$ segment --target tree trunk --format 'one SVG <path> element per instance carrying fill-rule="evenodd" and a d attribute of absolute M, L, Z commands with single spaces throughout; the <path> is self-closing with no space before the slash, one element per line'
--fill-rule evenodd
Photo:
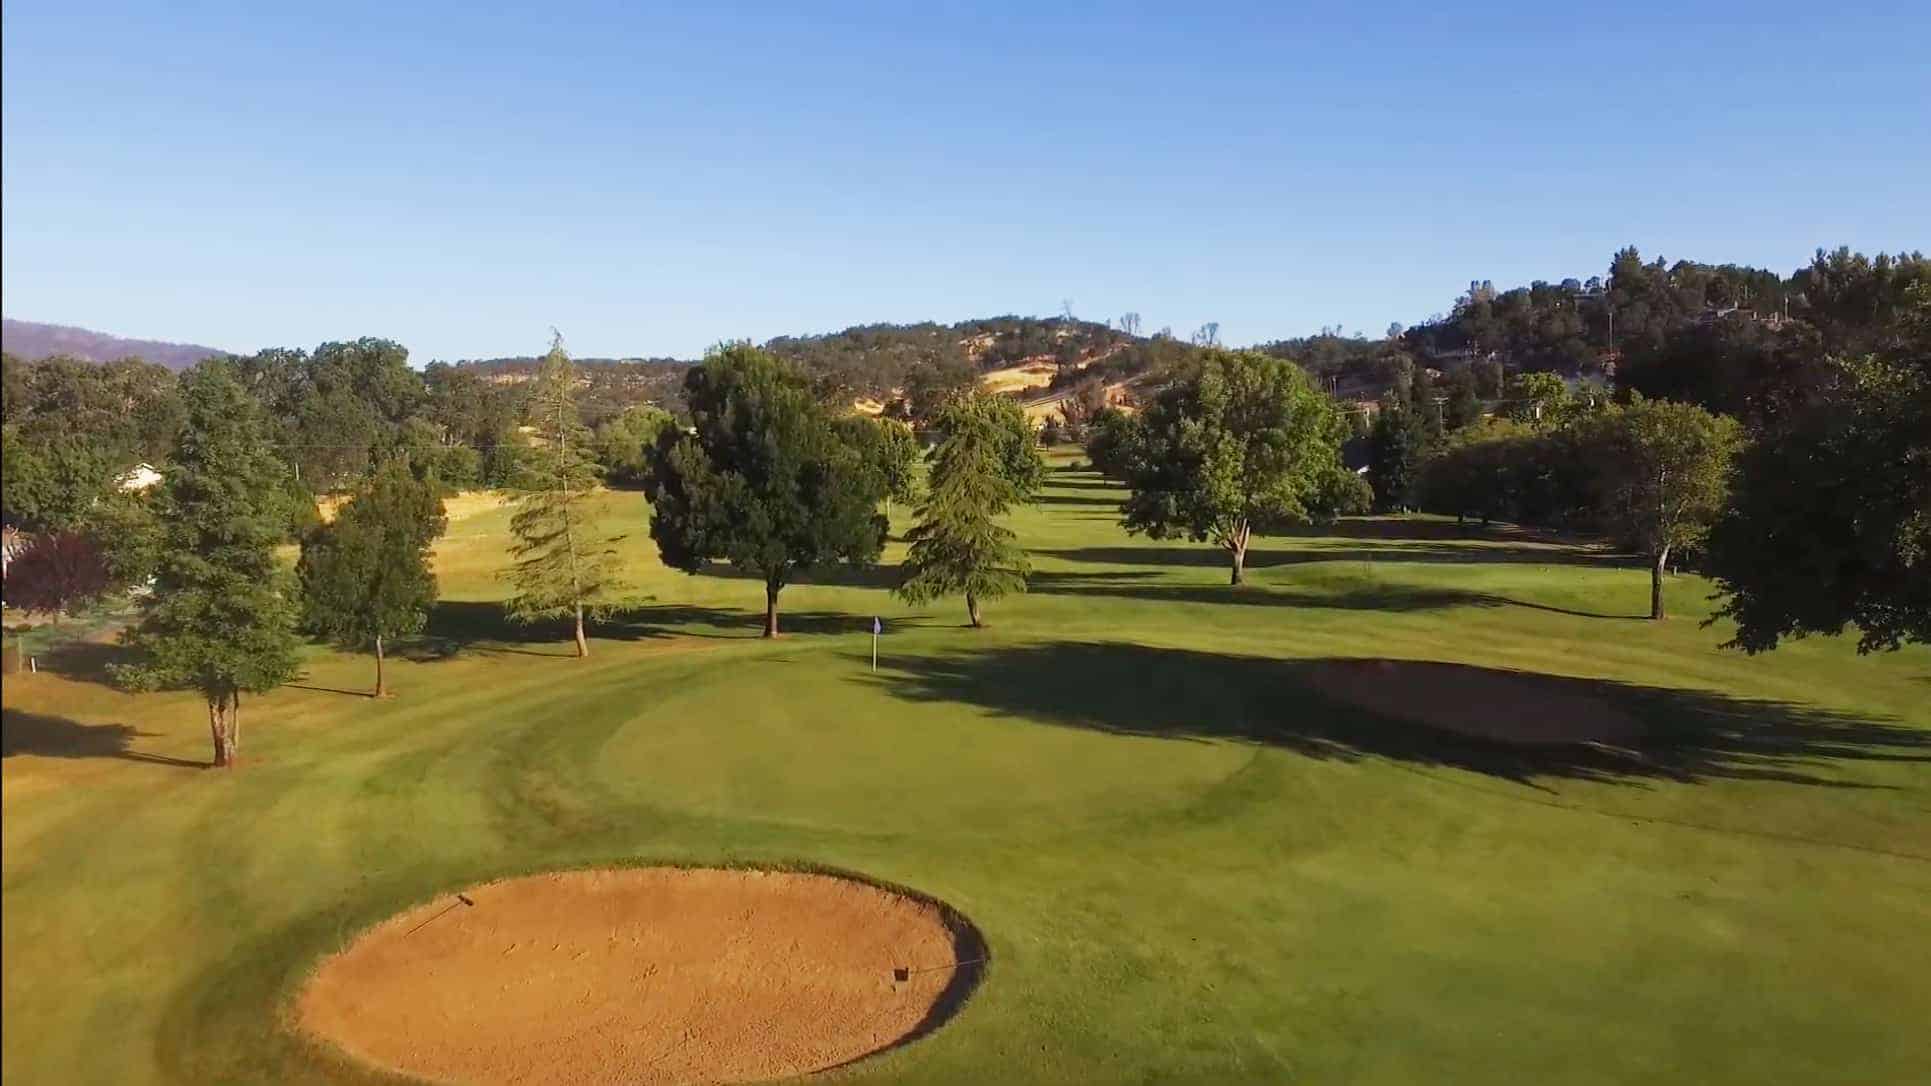
<path fill-rule="evenodd" d="M 235 690 L 229 694 L 228 737 L 229 758 L 231 762 L 238 760 L 240 736 L 240 690 Z"/>
<path fill-rule="evenodd" d="M 1663 578 L 1669 550 L 1667 547 L 1655 555 L 1652 566 L 1651 620 L 1661 620 L 1665 618 L 1665 610 L 1663 594 Z"/>
<path fill-rule="evenodd" d="M 216 768 L 227 768 L 231 761 L 231 753 L 228 744 L 226 717 L 226 694 L 207 701 L 213 754 L 212 766 Z"/>
<path fill-rule="evenodd" d="M 969 591 L 965 595 L 971 627 L 978 628 L 982 626 L 980 610 L 978 600 L 975 594 Z"/>
<path fill-rule="evenodd" d="M 376 678 L 373 696 L 377 698 L 384 698 L 387 694 L 384 667 L 385 660 L 383 638 L 378 635 L 374 640 L 374 649 L 376 668 Z"/>
<path fill-rule="evenodd" d="M 778 606 L 778 598 L 782 585 L 774 581 L 767 581 L 766 587 L 767 605 L 764 628 L 762 636 L 766 638 L 775 638 L 779 636 Z"/>
<path fill-rule="evenodd" d="M 585 632 L 583 607 L 579 602 L 575 608 L 575 622 L 574 633 L 577 658 L 583 658 L 588 656 L 588 647 Z"/>
<path fill-rule="evenodd" d="M 1251 537 L 1251 529 L 1244 520 L 1232 534 L 1227 544 L 1231 559 L 1231 575 L 1230 584 L 1237 586 L 1243 583 L 1245 553 Z"/>

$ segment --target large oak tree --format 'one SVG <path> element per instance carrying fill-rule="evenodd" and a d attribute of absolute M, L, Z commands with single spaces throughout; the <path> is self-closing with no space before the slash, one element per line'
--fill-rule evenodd
<path fill-rule="evenodd" d="M 666 564 L 694 574 L 718 558 L 759 577 L 766 589 L 765 637 L 779 636 L 779 594 L 799 573 L 841 562 L 861 566 L 875 562 L 882 550 L 887 520 L 877 511 L 886 489 L 884 476 L 823 406 L 802 374 L 768 353 L 743 343 L 718 348 L 686 376 L 685 394 L 692 416 L 692 433 L 668 432 L 657 446 L 649 492 L 653 507 L 651 531 Z"/>
<path fill-rule="evenodd" d="M 1176 537 L 1212 542 L 1228 552 L 1233 585 L 1242 582 L 1245 557 L 1252 535 L 1306 519 L 1308 502 L 1334 467 L 1346 424 L 1329 397 L 1313 387 L 1297 365 L 1256 352 L 1208 349 L 1193 375 L 1162 390 L 1139 418 L 1140 436 L 1128 483 L 1133 491 L 1122 507 L 1124 526 L 1157 539 Z"/>

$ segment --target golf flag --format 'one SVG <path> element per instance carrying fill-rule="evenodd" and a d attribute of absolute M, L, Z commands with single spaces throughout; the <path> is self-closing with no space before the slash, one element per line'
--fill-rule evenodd
<path fill-rule="evenodd" d="M 879 617 L 875 616 L 872 631 L 873 635 L 872 656 L 872 671 L 876 673 L 877 661 L 877 654 L 878 638 L 882 630 L 882 623 Z"/>
<path fill-rule="evenodd" d="M 880 619 L 875 616 L 872 631 L 875 637 L 882 632 L 882 624 Z"/>

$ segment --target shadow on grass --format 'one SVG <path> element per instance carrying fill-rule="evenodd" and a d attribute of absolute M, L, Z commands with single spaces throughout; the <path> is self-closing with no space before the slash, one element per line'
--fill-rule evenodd
<path fill-rule="evenodd" d="M 1365 584 L 1337 590 L 1319 590 L 1256 584 L 1179 585 L 1162 582 L 1151 573 L 1150 572 L 1034 573 L 1028 580 L 1028 592 L 1051 595 L 1101 595 L 1146 601 L 1227 605 L 1373 610 L 1397 613 L 1457 607 L 1517 607 L 1584 618 L 1627 620 L 1645 619 L 1647 615 L 1615 615 L 1518 600 L 1495 594 L 1453 589 L 1401 585 Z"/>
<path fill-rule="evenodd" d="M 106 758 L 183 768 L 207 768 L 209 763 L 147 753 L 131 749 L 134 740 L 154 735 L 125 724 L 85 724 L 59 717 L 7 709 L 0 716 L 0 755 L 10 757 L 19 754 L 61 758 Z"/>
<path fill-rule="evenodd" d="M 1282 660 L 1104 642 L 1057 642 L 959 655 L 899 658 L 890 674 L 860 678 L 907 700 L 963 703 L 1047 724 L 1184 740 L 1236 740 L 1276 746 L 1316 759 L 1350 761 L 1375 758 L 1415 766 L 1455 768 L 1529 785 L 1541 778 L 1631 783 L 1654 780 L 1690 783 L 1721 779 L 1774 781 L 1832 787 L 1875 787 L 1827 773 L 1831 763 L 1931 761 L 1931 732 L 1779 702 L 1739 699 L 1708 693 L 1422 661 Z"/>
<path fill-rule="evenodd" d="M 1283 550 L 1257 543 L 1249 547 L 1245 563 L 1248 570 L 1329 562 L 1372 562 L 1442 564 L 1499 564 L 1567 565 L 1618 568 L 1640 564 L 1634 558 L 1606 551 L 1544 545 L 1413 543 L 1384 546 L 1301 546 Z M 1178 545 L 1107 546 L 1041 550 L 1034 553 L 1068 562 L 1119 565 L 1228 568 L 1230 559 L 1222 548 L 1201 544 L 1192 546 Z"/>
<path fill-rule="evenodd" d="M 571 625 L 564 619 L 526 624 L 511 620 L 501 603 L 490 601 L 442 601 L 433 607 L 424 636 L 398 647 L 394 654 L 420 663 L 448 659 L 467 651 L 547 657 L 573 657 Z M 755 639 L 762 635 L 763 611 L 744 611 L 684 605 L 629 607 L 604 618 L 587 620 L 586 631 L 592 639 L 630 642 L 674 638 Z M 780 626 L 782 635 L 836 634 L 869 631 L 872 616 L 837 612 L 780 610 Z"/>

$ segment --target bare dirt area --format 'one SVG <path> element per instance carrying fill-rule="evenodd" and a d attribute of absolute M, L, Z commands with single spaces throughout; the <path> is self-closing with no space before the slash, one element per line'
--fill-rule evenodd
<path fill-rule="evenodd" d="M 1306 673 L 1309 684 L 1328 698 L 1384 716 L 1493 742 L 1530 746 L 1577 744 L 1620 744 L 1640 738 L 1646 729 L 1638 718 L 1588 691 L 1584 681 L 1435 662 L 1383 660 L 1328 661 Z"/>
<path fill-rule="evenodd" d="M 295 1006 L 300 1028 L 368 1063 L 442 1082 L 526 1084 L 747 1082 L 784 1077 L 839 1066 L 930 1031 L 962 1002 L 978 972 L 979 937 L 948 909 L 851 879 L 797 872 L 648 868 L 557 873 L 488 883 L 392 917 L 322 964 Z"/>

